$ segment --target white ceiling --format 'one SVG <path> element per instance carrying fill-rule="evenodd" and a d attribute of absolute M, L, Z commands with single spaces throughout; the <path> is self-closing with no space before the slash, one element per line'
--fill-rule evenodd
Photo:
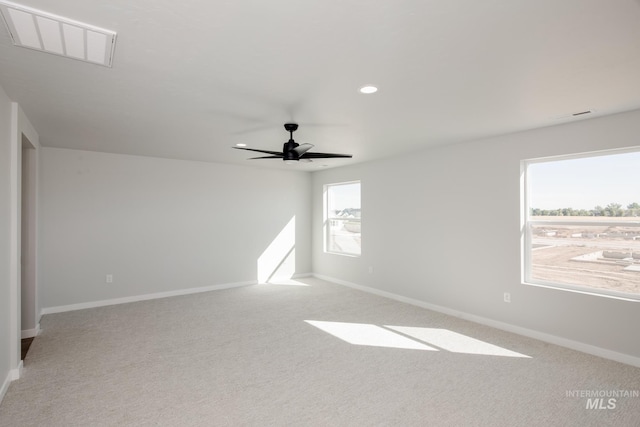
<path fill-rule="evenodd" d="M 288 135 L 281 126 L 289 120 L 300 124 L 295 141 L 315 144 L 313 151 L 351 153 L 354 159 L 336 159 L 292 166 L 300 170 L 317 170 L 322 164 L 334 167 L 418 150 L 428 146 L 469 140 L 640 108 L 640 3 L 636 0 L 339 0 L 182 0 L 84 0 L 17 0 L 13 2 L 118 32 L 112 69 L 14 46 L 4 25 L 0 29 L 0 84 L 11 98 L 19 103 L 38 131 L 43 146 L 283 168 L 291 168 L 279 160 L 246 160 L 252 153 L 230 148 L 238 143 L 269 150 L 280 150 Z M 358 88 L 371 82 L 380 88 L 375 95 L 361 95 Z M 595 113 L 580 118 L 562 117 L 591 108 Z"/>

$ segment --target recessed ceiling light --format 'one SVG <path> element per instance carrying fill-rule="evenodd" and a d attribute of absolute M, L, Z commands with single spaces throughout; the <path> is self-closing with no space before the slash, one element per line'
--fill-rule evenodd
<path fill-rule="evenodd" d="M 370 85 L 367 85 L 360 88 L 359 91 L 364 94 L 372 94 L 378 91 L 378 88 L 374 86 Z"/>
<path fill-rule="evenodd" d="M 14 45 L 101 65 L 111 68 L 116 38 L 115 32 L 17 4 L 8 1 L 0 0 L 0 13 L 8 29 Z"/>
<path fill-rule="evenodd" d="M 248 144 L 241 143 L 237 143 L 236 146 L 239 147 L 246 147 L 247 145 Z"/>

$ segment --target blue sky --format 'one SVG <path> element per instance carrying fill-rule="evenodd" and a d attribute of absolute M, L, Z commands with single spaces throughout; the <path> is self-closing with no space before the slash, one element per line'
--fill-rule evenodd
<path fill-rule="evenodd" d="M 348 184 L 330 186 L 331 198 L 332 205 L 329 206 L 329 210 L 341 210 L 347 208 L 361 208 L 360 189 L 360 183 L 350 183 Z"/>
<path fill-rule="evenodd" d="M 597 205 L 604 207 L 610 203 L 617 203 L 626 208 L 628 204 L 635 202 L 640 203 L 640 152 L 617 154 L 530 164 L 528 169 L 530 181 L 530 207 L 544 209 L 568 208 L 581 209 L 592 209 Z"/>

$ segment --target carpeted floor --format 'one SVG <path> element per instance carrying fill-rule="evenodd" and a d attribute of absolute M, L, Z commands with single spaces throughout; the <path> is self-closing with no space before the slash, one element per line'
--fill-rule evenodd
<path fill-rule="evenodd" d="M 42 333 L 34 340 L 25 361 L 24 377 L 12 383 L 0 407 L 0 426 L 436 426 L 639 426 L 640 397 L 616 396 L 613 409 L 596 409 L 585 393 L 637 392 L 640 388 L 640 369 L 497 330 L 319 280 L 304 279 L 289 285 L 261 285 L 49 315 L 41 320 Z M 611 406 L 608 397 L 597 407 Z"/>

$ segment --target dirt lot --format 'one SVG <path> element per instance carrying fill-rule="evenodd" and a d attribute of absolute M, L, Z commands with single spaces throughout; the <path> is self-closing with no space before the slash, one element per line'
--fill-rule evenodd
<path fill-rule="evenodd" d="M 629 293 L 640 294 L 640 272 L 624 271 L 625 264 L 582 262 L 571 260 L 571 258 L 599 250 L 593 247 L 589 248 L 570 246 L 550 246 L 542 247 L 532 251 L 532 278 L 536 279 L 565 284 L 581 285 L 596 288 L 606 289 Z"/>

